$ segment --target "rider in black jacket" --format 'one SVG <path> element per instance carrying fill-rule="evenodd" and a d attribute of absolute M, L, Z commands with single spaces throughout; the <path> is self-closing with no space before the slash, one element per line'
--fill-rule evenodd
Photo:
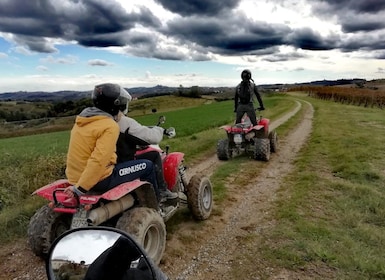
<path fill-rule="evenodd" d="M 255 109 L 253 103 L 253 93 L 256 96 L 259 103 L 259 107 L 258 110 L 264 110 L 264 107 L 262 99 L 256 85 L 251 77 L 251 73 L 248 69 L 242 71 L 241 76 L 242 80 L 240 84 L 238 84 L 235 91 L 234 106 L 234 112 L 236 112 L 236 123 L 240 123 L 242 118 L 245 112 L 249 116 L 250 120 L 254 126 L 257 124 Z"/>

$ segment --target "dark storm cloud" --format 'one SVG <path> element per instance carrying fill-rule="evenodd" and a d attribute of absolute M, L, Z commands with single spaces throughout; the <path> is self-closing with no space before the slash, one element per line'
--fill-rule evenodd
<path fill-rule="evenodd" d="M 156 0 L 156 2 L 160 3 L 164 8 L 175 13 L 183 16 L 200 15 L 216 16 L 223 11 L 227 12 L 225 11 L 231 10 L 237 6 L 241 0 L 191 0 L 187 1 L 167 0 Z"/>
<path fill-rule="evenodd" d="M 47 46 L 41 46 L 41 48 L 37 48 L 33 38 L 61 38 L 67 40 L 77 40 L 81 45 L 88 46 L 104 47 L 109 46 L 122 46 L 126 43 L 121 33 L 132 28 L 137 24 L 141 24 L 147 26 L 158 27 L 160 22 L 151 12 L 148 8 L 143 7 L 139 13 L 128 14 L 117 2 L 100 0 L 59 1 L 45 0 L 28 1 L 20 0 L 2 0 L 0 3 L 0 31 L 11 33 L 18 37 L 20 43 L 24 38 L 24 44 L 32 50 L 42 52 L 50 52 L 54 49 Z M 29 37 L 21 37 L 21 35 L 26 35 Z"/>
<path fill-rule="evenodd" d="M 302 29 L 297 29 L 291 34 L 287 35 L 287 40 L 288 44 L 304 50 L 330 50 L 336 48 L 336 41 L 338 38 L 337 36 L 333 37 L 326 38 L 322 37 L 319 33 L 309 28 L 304 28 Z"/>
<path fill-rule="evenodd" d="M 315 1 L 313 7 L 313 12 L 324 17 L 327 19 L 331 17 L 336 16 L 339 24 L 341 24 L 342 30 L 345 32 L 372 31 L 384 29 L 384 19 L 385 1 L 381 0 L 341 0 L 337 1 L 331 0 L 323 0 L 321 1 Z"/>
<path fill-rule="evenodd" d="M 344 32 L 353 33 L 351 32 L 366 31 L 370 31 L 383 29 L 385 28 L 385 24 L 384 20 L 376 19 L 371 20 L 370 18 L 363 19 L 359 21 L 358 22 L 356 18 L 347 18 L 349 19 L 344 19 L 344 22 L 342 27 Z"/>
<path fill-rule="evenodd" d="M 225 25 L 222 19 L 210 18 L 192 17 L 188 18 L 177 19 L 169 23 L 165 32 L 170 36 L 174 35 L 183 42 L 189 41 L 194 42 L 219 54 L 241 54 L 252 53 L 257 51 L 263 49 L 282 44 L 286 33 L 291 30 L 287 26 L 274 24 L 269 24 L 262 22 L 246 22 L 237 20 L 229 21 Z"/>
<path fill-rule="evenodd" d="M 46 53 L 52 53 L 57 52 L 57 50 L 47 39 L 39 37 L 33 36 L 27 36 L 21 35 L 15 37 L 15 41 L 19 44 L 23 46 L 25 45 L 25 42 L 28 42 L 28 48 L 30 51 Z"/>
<path fill-rule="evenodd" d="M 36 52 L 50 53 L 57 51 L 52 39 L 61 39 L 65 41 L 75 41 L 79 44 L 88 47 L 122 46 L 127 53 L 143 57 L 172 60 L 210 60 L 215 55 L 247 55 L 262 57 L 269 61 L 283 61 L 297 58 L 291 55 L 283 57 L 279 53 L 279 46 L 290 46 L 296 49 L 315 51 L 338 49 L 343 51 L 368 50 L 385 50 L 384 37 L 372 32 L 379 32 L 385 30 L 384 12 L 385 0 L 312 0 L 313 13 L 325 19 L 325 21 L 337 19 L 342 28 L 349 36 L 322 33 L 312 26 L 305 28 L 293 28 L 285 24 L 276 24 L 250 19 L 249 11 L 243 12 L 236 10 L 241 0 L 193 0 L 189 1 L 155 0 L 167 10 L 179 15 L 167 22 L 163 22 L 147 7 L 139 7 L 136 12 L 128 13 L 118 2 L 111 0 L 35 0 L 31 1 L 19 0 L 0 0 L 0 32 L 13 34 L 12 40 L 18 45 Z M 180 50 L 178 46 L 183 46 L 187 51 Z M 137 27 L 144 26 L 145 31 Z M 276 6 L 282 2 L 277 0 Z"/>
<path fill-rule="evenodd" d="M 354 37 L 354 38 L 343 41 L 339 47 L 342 51 L 347 52 L 348 52 L 361 49 L 363 50 L 374 51 L 378 51 L 385 50 L 385 40 L 380 40 L 377 36 L 368 34 L 360 34 Z"/>
<path fill-rule="evenodd" d="M 385 9 L 385 1 L 381 0 L 326 0 L 322 0 L 318 2 L 325 3 L 327 3 L 330 8 L 330 11 L 339 11 L 348 10 L 352 11 L 356 13 L 376 13 L 381 10 Z"/>

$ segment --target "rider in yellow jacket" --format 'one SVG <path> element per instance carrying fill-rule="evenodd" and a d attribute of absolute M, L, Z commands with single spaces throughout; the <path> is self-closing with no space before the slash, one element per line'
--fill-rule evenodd
<path fill-rule="evenodd" d="M 102 111 L 98 110 L 94 107 L 90 107 L 81 114 L 76 117 L 75 124 L 71 132 L 70 142 L 68 150 L 66 174 L 70 183 L 74 185 L 81 186 L 84 191 L 88 191 L 100 181 L 111 175 L 117 161 L 116 148 L 116 143 L 119 136 L 119 126 L 113 118 Z"/>
<path fill-rule="evenodd" d="M 72 185 L 65 190 L 68 196 L 73 197 L 75 194 L 79 196 L 84 194 L 90 190 L 98 192 L 105 192 L 122 183 L 136 179 L 140 179 L 151 183 L 154 187 L 156 193 L 158 194 L 158 186 L 154 167 L 151 161 L 146 159 L 125 161 L 117 164 L 116 145 L 120 132 L 118 122 L 118 115 L 121 110 L 127 106 L 131 97 L 126 90 L 116 84 L 106 83 L 105 84 L 97 85 L 92 93 L 93 107 L 89 107 L 83 110 L 77 117 L 74 125 L 72 129 L 67 157 L 67 161 L 66 174 L 69 181 Z"/>

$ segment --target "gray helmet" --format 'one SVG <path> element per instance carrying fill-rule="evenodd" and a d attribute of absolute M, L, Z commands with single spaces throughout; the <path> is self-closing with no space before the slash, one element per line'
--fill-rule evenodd
<path fill-rule="evenodd" d="M 114 116 L 120 111 L 127 113 L 128 109 L 128 105 L 132 98 L 130 94 L 123 88 L 120 85 L 111 83 L 106 83 L 95 86 L 95 87 L 92 93 L 92 99 L 95 107 L 96 107 Z"/>
<path fill-rule="evenodd" d="M 243 81 L 247 81 L 251 79 L 251 71 L 247 69 L 246 69 L 242 71 L 241 76 L 241 77 Z"/>

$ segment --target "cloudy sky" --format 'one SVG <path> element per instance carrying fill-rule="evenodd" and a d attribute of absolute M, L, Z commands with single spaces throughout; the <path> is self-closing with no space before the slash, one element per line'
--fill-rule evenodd
<path fill-rule="evenodd" d="M 372 79 L 385 78 L 385 0 L 171 0 L 0 0 L 0 92 L 12 91 L 57 90 L 89 90 L 97 83 L 109 81 L 119 83 L 125 87 L 165 85 L 170 86 L 234 86 L 240 81 L 240 72 L 246 68 L 251 69 L 256 84 L 290 83 L 329 79 L 358 78 Z"/>

